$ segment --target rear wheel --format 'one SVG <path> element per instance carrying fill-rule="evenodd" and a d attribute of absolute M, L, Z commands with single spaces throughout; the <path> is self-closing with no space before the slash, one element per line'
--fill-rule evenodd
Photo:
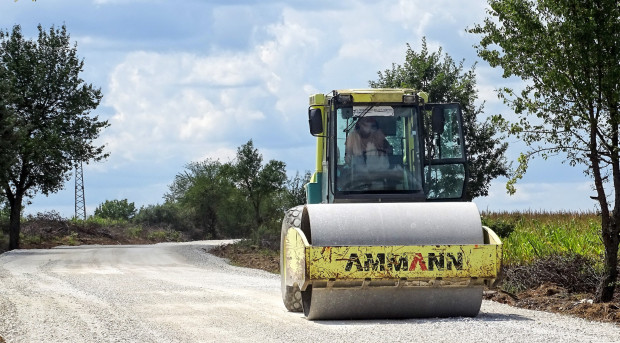
<path fill-rule="evenodd" d="M 286 284 L 286 253 L 284 245 L 287 230 L 292 227 L 296 228 L 300 228 L 303 209 L 303 205 L 299 205 L 286 211 L 282 225 L 280 251 L 280 265 L 281 287 L 283 303 L 288 310 L 292 312 L 301 312 L 303 308 L 302 301 L 301 291 L 298 285 L 288 286 Z"/>

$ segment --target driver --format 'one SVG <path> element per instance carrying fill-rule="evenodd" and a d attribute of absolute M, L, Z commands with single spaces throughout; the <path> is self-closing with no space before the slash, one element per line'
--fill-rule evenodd
<path fill-rule="evenodd" d="M 378 126 L 377 120 L 373 117 L 361 117 L 355 125 L 355 130 L 348 135 L 345 145 L 345 162 L 353 166 L 369 168 L 367 170 L 387 169 L 389 166 L 389 161 L 387 155 L 392 153 L 392 148 L 384 134 Z"/>

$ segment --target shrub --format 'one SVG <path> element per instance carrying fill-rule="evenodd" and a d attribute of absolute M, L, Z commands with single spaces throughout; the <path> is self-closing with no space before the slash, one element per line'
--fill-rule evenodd
<path fill-rule="evenodd" d="M 153 241 L 163 242 L 164 241 L 172 241 L 176 242 L 181 240 L 181 233 L 177 231 L 171 230 L 161 230 L 161 229 L 149 233 L 146 238 Z"/>
<path fill-rule="evenodd" d="M 139 226 L 133 226 L 126 229 L 126 231 L 127 235 L 131 238 L 136 238 L 140 237 L 143 231 L 143 228 Z"/>
<path fill-rule="evenodd" d="M 535 288 L 545 283 L 551 283 L 564 288 L 571 292 L 594 292 L 602 273 L 596 260 L 575 254 L 549 256 L 539 259 L 530 264 L 508 266 L 503 269 L 504 275 L 502 288 L 507 291 L 515 293 L 528 289 Z"/>
<path fill-rule="evenodd" d="M 135 206 L 133 202 L 129 203 L 127 199 L 121 200 L 107 200 L 96 208 L 94 214 L 97 217 L 108 219 L 125 220 L 129 220 L 135 216 L 136 212 Z"/>
<path fill-rule="evenodd" d="M 497 219 L 489 218 L 482 216 L 482 224 L 488 227 L 496 233 L 499 237 L 503 238 L 507 238 L 515 229 L 516 225 L 512 222 L 508 220 L 502 219 Z"/>
<path fill-rule="evenodd" d="M 154 226 L 170 228 L 174 228 L 185 232 L 189 228 L 186 219 L 181 214 L 179 208 L 174 203 L 166 202 L 167 203 L 146 206 L 142 206 L 138 212 L 132 220 L 134 223 L 143 224 L 147 226 Z"/>

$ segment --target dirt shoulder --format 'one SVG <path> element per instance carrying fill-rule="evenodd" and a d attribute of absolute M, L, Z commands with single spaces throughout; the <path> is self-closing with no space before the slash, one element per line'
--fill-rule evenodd
<path fill-rule="evenodd" d="M 59 246 L 94 245 L 106 245 L 151 244 L 163 242 L 179 242 L 188 240 L 181 233 L 165 228 L 124 225 L 118 225 L 104 226 L 91 223 L 84 223 L 78 224 L 62 220 L 39 220 L 22 224 L 20 239 L 20 249 L 47 249 Z M 4 252 L 8 245 L 8 234 L 0 235 L 0 253 Z"/>
<path fill-rule="evenodd" d="M 620 291 L 617 290 L 614 301 L 609 303 L 599 304 L 593 302 L 594 294 L 586 293 L 572 293 L 552 283 L 544 283 L 538 287 L 526 290 L 515 295 L 495 290 L 487 290 L 484 294 L 485 299 L 522 308 L 556 313 L 574 316 L 590 320 L 620 324 Z M 277 252 L 246 244 L 237 244 L 235 245 L 223 245 L 212 249 L 210 253 L 229 260 L 231 264 L 244 267 L 260 269 L 279 274 L 279 256 Z"/>
<path fill-rule="evenodd" d="M 275 274 L 279 274 L 279 254 L 275 251 L 267 249 L 262 249 L 257 246 L 248 244 L 232 244 L 228 245 L 221 245 L 208 251 L 208 252 L 216 256 L 228 259 L 230 263 L 237 266 L 264 270 Z"/>

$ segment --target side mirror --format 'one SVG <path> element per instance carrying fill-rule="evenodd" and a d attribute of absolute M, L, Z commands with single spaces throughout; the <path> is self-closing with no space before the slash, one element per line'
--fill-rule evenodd
<path fill-rule="evenodd" d="M 441 135 L 444 131 L 445 119 L 443 111 L 441 107 L 433 107 L 432 112 L 432 128 L 433 132 L 438 134 Z"/>
<path fill-rule="evenodd" d="M 323 133 L 323 127 L 321 110 L 317 108 L 311 108 L 308 113 L 309 117 L 309 125 L 310 133 L 314 136 Z"/>

